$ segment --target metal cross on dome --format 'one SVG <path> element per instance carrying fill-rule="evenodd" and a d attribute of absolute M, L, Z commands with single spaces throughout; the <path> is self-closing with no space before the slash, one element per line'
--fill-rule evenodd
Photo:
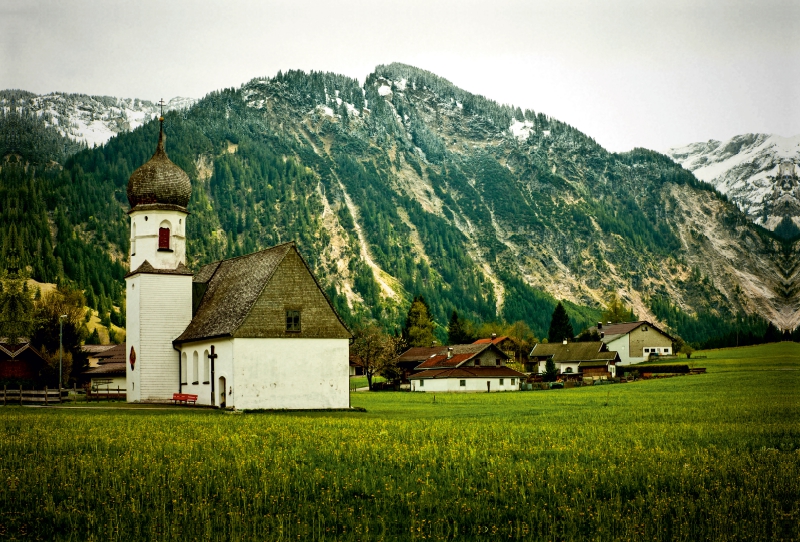
<path fill-rule="evenodd" d="M 163 117 L 163 108 L 165 104 L 165 103 L 162 97 L 157 104 L 160 106 L 160 116 Z"/>

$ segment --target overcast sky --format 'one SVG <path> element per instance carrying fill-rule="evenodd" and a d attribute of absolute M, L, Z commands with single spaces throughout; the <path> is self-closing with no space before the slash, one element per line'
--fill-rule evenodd
<path fill-rule="evenodd" d="M 432 71 L 468 91 L 558 118 L 575 126 L 613 152 L 640 146 L 661 150 L 676 144 L 727 138 L 740 133 L 763 132 L 789 136 L 800 134 L 800 0 L 721 1 L 549 0 L 436 1 L 432 0 L 322 2 L 314 0 L 210 1 L 0 0 L 0 88 L 19 88 L 38 93 L 57 91 L 159 100 L 179 96 L 199 97 L 222 87 L 237 87 L 256 76 L 272 76 L 279 70 L 295 69 L 333 71 L 364 80 L 376 65 L 399 61 Z"/>

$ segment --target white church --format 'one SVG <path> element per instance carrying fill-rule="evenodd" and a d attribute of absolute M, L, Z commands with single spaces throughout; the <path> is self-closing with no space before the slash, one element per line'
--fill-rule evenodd
<path fill-rule="evenodd" d="M 349 407 L 349 341 L 352 336 L 293 243 L 282 244 L 250 255 L 210 263 L 194 274 L 186 267 L 186 225 L 191 188 L 188 175 L 168 159 L 164 147 L 163 120 L 155 155 L 131 175 L 127 189 L 131 230 L 130 271 L 126 276 L 127 310 L 127 402 L 168 402 L 177 393 L 197 395 L 197 404 L 240 409 L 320 409 Z"/>

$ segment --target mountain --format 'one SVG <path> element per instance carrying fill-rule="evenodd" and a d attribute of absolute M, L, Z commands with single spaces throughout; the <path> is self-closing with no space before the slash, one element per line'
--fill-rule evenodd
<path fill-rule="evenodd" d="M 671 148 L 665 153 L 692 172 L 697 178 L 710 184 L 732 201 L 756 223 L 773 230 L 782 225 L 779 231 L 786 230 L 785 238 L 800 235 L 800 184 L 798 178 L 797 165 L 800 161 L 800 135 L 788 138 L 766 134 L 745 134 L 736 136 L 725 142 L 713 140 Z"/>
<path fill-rule="evenodd" d="M 160 111 L 159 105 L 146 100 L 119 98 L 104 96 L 90 96 L 82 94 L 52 93 L 45 95 L 38 95 L 23 91 L 0 91 L 0 106 L 9 111 L 12 106 L 17 107 L 40 119 L 45 127 L 51 127 L 59 134 L 77 143 L 91 147 L 103 145 L 112 137 L 120 133 L 132 130 L 157 117 Z M 185 109 L 196 103 L 196 99 L 181 97 L 175 97 L 164 104 L 164 112 Z"/>
<path fill-rule="evenodd" d="M 540 337 L 545 336 L 556 300 L 563 300 L 576 331 L 596 322 L 609 293 L 615 292 L 641 317 L 663 322 L 694 344 L 744 328 L 763 330 L 769 321 L 786 330 L 800 324 L 800 281 L 791 243 L 752 223 L 734 204 L 666 156 L 643 148 L 621 154 L 610 153 L 577 129 L 540 113 L 499 104 L 461 89 L 432 73 L 401 64 L 379 66 L 363 83 L 332 73 L 289 71 L 210 94 L 187 109 L 165 114 L 166 151 L 194 182 L 187 229 L 191 267 L 295 239 L 338 309 L 351 322 L 364 316 L 377 318 L 388 328 L 399 328 L 413 296 L 425 295 L 442 335 L 451 312 L 477 320 L 526 321 Z M 148 122 L 130 132 L 122 131 L 102 146 L 68 154 L 55 163 L 42 160 L 43 150 L 25 147 L 5 154 L 0 190 L 26 190 L 6 212 L 27 218 L 28 232 L 22 236 L 29 253 L 27 267 L 50 282 L 62 276 L 84 288 L 90 300 L 104 309 L 123 302 L 121 282 L 129 249 L 125 189 L 129 174 L 151 156 L 157 136 L 157 122 Z M 17 115 L 4 114 L 5 129 L 24 118 L 35 124 L 36 116 L 23 107 Z"/>

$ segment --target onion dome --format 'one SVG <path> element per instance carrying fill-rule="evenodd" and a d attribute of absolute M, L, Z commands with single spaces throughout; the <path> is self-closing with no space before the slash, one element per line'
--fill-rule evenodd
<path fill-rule="evenodd" d="M 164 148 L 163 117 L 159 119 L 162 123 L 157 148 L 150 160 L 133 172 L 129 179 L 127 190 L 128 199 L 132 210 L 165 209 L 185 211 L 191 194 L 191 184 L 188 175 L 168 158 Z"/>

